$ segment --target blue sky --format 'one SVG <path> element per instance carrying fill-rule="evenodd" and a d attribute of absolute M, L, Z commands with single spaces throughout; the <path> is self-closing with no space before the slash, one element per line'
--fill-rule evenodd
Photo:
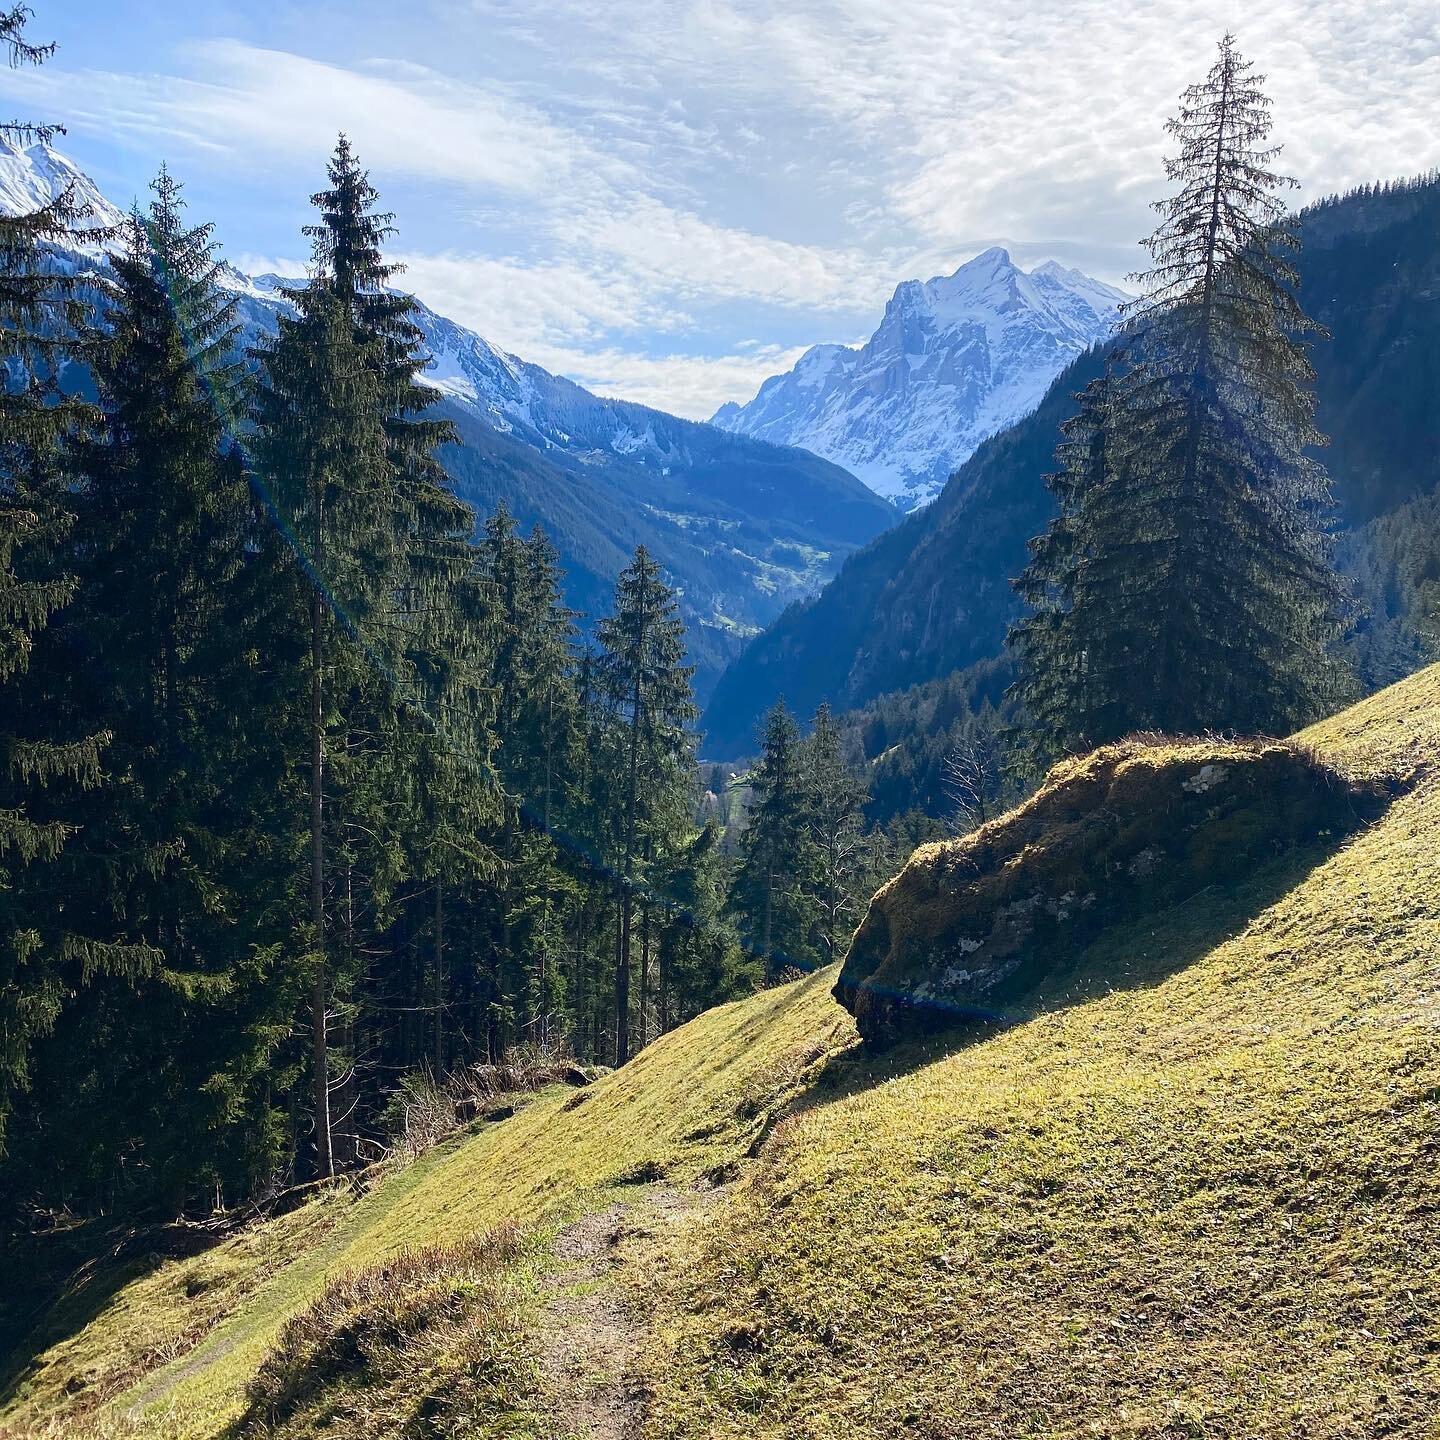
<path fill-rule="evenodd" d="M 428 302 L 509 349 L 597 389 L 699 417 L 749 394 L 811 343 L 868 335 L 898 280 L 946 272 L 988 245 L 1004 242 L 1025 265 L 1051 256 L 1117 282 L 1139 262 L 1136 242 L 1152 225 L 1147 204 L 1162 192 L 1163 123 L 1181 87 L 1206 69 L 1226 25 L 1269 77 L 1285 166 L 1302 180 L 1301 200 L 1370 179 L 1414 173 L 1440 164 L 1440 10 L 1433 0 L 699 0 L 421 0 L 405 5 L 157 0 L 34 0 L 33 36 L 58 40 L 58 56 L 40 71 L 0 72 L 3 109 L 68 125 L 61 143 L 121 205 L 140 193 L 162 159 L 185 182 L 193 217 L 214 220 L 228 255 L 248 268 L 296 268 L 308 253 L 299 231 L 337 129 L 346 128 L 396 219 L 410 286 Z"/>

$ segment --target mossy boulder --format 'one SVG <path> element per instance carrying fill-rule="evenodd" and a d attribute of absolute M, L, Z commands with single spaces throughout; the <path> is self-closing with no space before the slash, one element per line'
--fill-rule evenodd
<path fill-rule="evenodd" d="M 1232 882 L 1291 849 L 1345 832 L 1377 812 L 1384 796 L 1345 778 L 1312 752 L 1285 742 L 1135 737 L 1058 765 L 1028 802 L 960 840 L 922 845 L 900 873 L 875 895 L 854 939 L 834 992 L 869 1043 L 877 1045 L 965 1020 L 997 1020 L 1022 995 L 1071 958 L 1105 926 L 1172 906 L 1214 885 Z"/>

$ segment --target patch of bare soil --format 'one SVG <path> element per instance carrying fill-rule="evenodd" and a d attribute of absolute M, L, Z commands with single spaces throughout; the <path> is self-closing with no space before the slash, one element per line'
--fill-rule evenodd
<path fill-rule="evenodd" d="M 653 1235 L 659 1227 L 681 1223 L 720 1193 L 655 1185 L 637 1193 L 636 1198 L 584 1216 L 559 1234 L 554 1248 L 557 1265 L 542 1282 L 546 1297 L 541 1318 L 541 1368 L 559 1434 L 578 1440 L 637 1440 L 644 1415 L 644 1398 L 632 1372 L 644 1328 L 633 1292 L 617 1278 L 624 1242 Z"/>

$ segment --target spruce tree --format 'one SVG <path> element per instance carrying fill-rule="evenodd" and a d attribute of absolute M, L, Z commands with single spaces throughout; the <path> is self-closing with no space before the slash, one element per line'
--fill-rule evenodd
<path fill-rule="evenodd" d="M 537 525 L 525 542 L 522 567 L 523 589 L 528 601 L 524 638 L 524 666 L 528 681 L 519 731 L 525 738 L 521 771 L 511 781 L 530 806 L 536 917 L 532 945 L 530 1008 L 534 1016 L 536 1037 L 543 1045 L 551 1040 L 552 1020 L 563 1000 L 562 979 L 556 968 L 557 932 L 556 904 L 569 886 L 554 836 L 555 828 L 571 815 L 578 795 L 571 782 L 583 737 L 574 673 L 574 615 L 564 604 L 557 552 L 545 532 Z"/>
<path fill-rule="evenodd" d="M 1258 77 L 1228 35 L 1206 80 L 1188 89 L 1167 128 L 1178 148 L 1166 167 L 1177 193 L 1156 205 L 1162 220 L 1147 244 L 1154 264 L 1140 277 L 1145 296 L 1129 313 L 1120 356 L 1110 376 L 1087 394 L 1061 453 L 1062 469 L 1053 483 L 1062 511 L 1018 585 L 1038 611 L 1015 632 L 1024 668 L 1020 691 L 1046 751 L 1097 744 L 1133 729 L 1283 731 L 1316 712 L 1342 683 L 1328 649 L 1337 636 L 1345 597 L 1330 567 L 1325 525 L 1330 503 L 1324 470 L 1311 453 L 1319 444 L 1304 337 L 1317 331 L 1296 300 L 1292 256 L 1298 243 L 1279 194 L 1294 183 L 1274 171 L 1269 102 Z"/>
<path fill-rule="evenodd" d="M 862 898 L 859 892 L 870 863 L 863 816 L 869 786 L 846 765 L 839 731 L 826 704 L 822 704 L 803 748 L 803 779 L 807 794 L 809 852 L 813 858 L 813 892 L 821 962 L 827 964 L 840 957 Z"/>
<path fill-rule="evenodd" d="M 319 282 L 294 295 L 299 314 L 281 319 L 278 336 L 261 354 L 261 384 L 257 414 L 256 463 L 285 531 L 293 537 L 296 620 L 303 613 L 308 652 L 304 681 L 308 763 L 308 928 L 311 972 L 310 1042 L 316 1161 L 320 1175 L 333 1175 L 329 1015 L 332 1001 L 332 941 L 327 924 L 327 793 L 350 778 L 351 756 L 345 744 L 348 715 L 385 680 L 383 673 L 394 658 L 382 648 L 379 619 L 394 585 L 393 543 L 388 526 L 390 478 L 377 373 L 346 306 Z"/>
<path fill-rule="evenodd" d="M 1031 557 L 1015 586 L 1032 610 L 1011 629 L 1008 642 L 1016 649 L 1023 678 L 1017 689 L 1026 710 L 1016 738 L 1021 763 L 1042 771 L 1047 760 L 1094 737 L 1119 734 L 1129 727 L 1135 688 L 1131 652 L 1136 632 L 1147 622 L 1140 609 L 1149 597 L 1127 574 L 1133 560 L 1118 528 L 1128 505 L 1143 513 L 1144 495 L 1140 468 L 1112 464 L 1119 447 L 1112 398 L 1114 381 L 1108 368 L 1077 397 L 1078 412 L 1063 424 L 1057 471 L 1045 478 L 1057 501 L 1058 514 L 1045 533 L 1030 543 Z M 1117 535 L 1108 545 L 1095 532 L 1117 527 Z"/>
<path fill-rule="evenodd" d="M 417 783 L 395 788 L 411 802 L 397 806 L 394 795 L 375 794 L 388 844 L 423 875 L 432 968 L 428 1000 L 433 1019 L 433 1060 L 441 1064 L 440 1027 L 446 1005 L 443 944 L 445 879 L 456 885 L 490 860 L 475 841 L 482 819 L 494 817 L 499 792 L 490 765 L 489 718 L 480 693 L 480 671 L 488 664 L 487 601 L 477 586 L 470 546 L 475 517 L 454 495 L 436 450 L 456 439 L 451 423 L 427 414 L 439 397 L 417 379 L 427 362 L 413 298 L 392 289 L 402 267 L 385 259 L 384 246 L 394 236 L 393 215 L 377 210 L 378 194 L 342 133 L 328 167 L 328 187 L 311 197 L 321 219 L 305 229 L 313 242 L 319 283 L 347 308 L 378 388 L 389 470 L 388 515 L 395 567 L 389 604 L 378 620 L 394 668 L 390 718 L 369 727 L 391 753 L 372 760 Z M 356 843 L 372 851 L 372 865 L 384 858 L 371 837 L 376 827 L 352 815 Z M 389 882 L 373 898 L 377 915 L 389 913 Z"/>
<path fill-rule="evenodd" d="M 392 213 L 376 211 L 379 196 L 342 133 L 328 168 L 329 187 L 310 197 L 321 214 L 320 222 L 304 228 L 314 245 L 318 282 L 348 308 L 367 362 L 375 371 L 384 419 L 388 457 L 396 478 L 392 499 L 399 522 L 410 527 L 401 550 L 410 599 L 431 604 L 468 569 L 473 514 L 454 495 L 436 450 L 457 438 L 450 422 L 428 415 L 439 395 L 417 379 L 427 364 L 414 298 L 390 288 L 404 267 L 384 259 L 383 246 L 395 234 Z"/>
<path fill-rule="evenodd" d="M 49 244 L 96 237 L 68 192 L 35 212 L 0 216 L 0 348 L 12 368 L 0 390 L 0 1141 L 15 1092 L 27 1083 L 32 1043 L 52 1028 L 65 995 L 78 979 L 109 968 L 134 973 L 152 962 L 151 954 L 75 931 L 54 868 L 77 829 L 76 797 L 100 784 L 104 732 L 62 730 L 45 704 L 34 702 L 30 672 L 34 653 L 52 619 L 73 597 L 76 579 L 65 563 L 72 518 L 65 442 L 94 419 L 91 408 L 55 383 L 63 360 L 84 355 L 88 319 L 77 279 L 58 274 L 45 252 Z M 30 11 L 18 5 L 0 14 L 0 48 L 12 66 L 42 64 L 54 46 L 33 43 L 25 33 Z M 0 134 L 19 141 L 48 138 L 53 126 L 0 125 Z"/>
<path fill-rule="evenodd" d="M 524 539 L 503 504 L 486 520 L 478 548 L 478 568 L 494 608 L 491 681 L 495 695 L 496 765 L 505 793 L 505 813 L 495 844 L 501 860 L 491 886 L 493 943 L 488 949 L 487 978 L 500 1019 L 544 1043 L 548 1041 L 560 991 L 553 953 L 557 941 L 555 901 L 571 888 L 555 840 L 556 828 L 569 820 L 581 787 L 581 717 L 574 676 L 573 618 L 562 599 L 560 574 L 553 545 L 538 527 Z"/>
<path fill-rule="evenodd" d="M 761 754 L 749 777 L 752 799 L 740 841 L 740 861 L 732 884 L 731 909 L 739 915 L 742 935 L 763 963 L 768 979 L 774 979 L 785 964 L 811 965 L 815 958 L 811 942 L 816 859 L 811 828 L 812 815 L 800 729 L 781 699 L 766 713 L 761 732 Z"/>
<path fill-rule="evenodd" d="M 664 583 L 659 565 L 641 545 L 632 563 L 617 579 L 613 613 L 598 624 L 596 634 L 600 645 L 599 684 L 623 732 L 624 771 L 620 787 L 615 984 L 615 1063 L 620 1065 L 629 1057 L 633 903 L 643 833 L 662 809 L 666 796 L 688 783 L 692 746 L 687 727 L 697 714 L 690 685 L 694 667 L 684 664 L 684 634 L 673 591 Z"/>
<path fill-rule="evenodd" d="M 763 969 L 743 951 L 726 915 L 728 864 L 721 848 L 722 833 L 712 821 L 696 832 L 687 835 L 667 854 L 656 878 L 658 887 L 668 901 L 658 932 L 656 952 L 658 979 L 657 1012 L 661 1034 L 695 1014 L 755 989 L 763 979 Z"/>
<path fill-rule="evenodd" d="M 469 546 L 473 516 L 452 494 L 435 448 L 454 438 L 448 424 L 425 415 L 436 394 L 417 379 L 425 364 L 413 300 L 388 288 L 398 270 L 382 256 L 392 217 L 376 210 L 376 194 L 342 135 L 330 166 L 328 188 L 312 197 L 321 218 L 306 230 L 314 242 L 315 278 L 288 294 L 298 312 L 263 356 L 264 384 L 259 417 L 258 469 L 275 491 L 277 509 L 298 542 L 309 638 L 310 921 L 314 961 L 310 1024 L 318 1169 L 325 1174 L 356 1159 L 361 1123 L 375 1109 L 360 1085 L 365 1067 L 397 1052 L 380 1014 L 397 1008 L 429 1018 L 426 1061 L 443 1070 L 455 1042 L 445 1029 L 454 967 L 447 909 L 492 863 L 483 835 L 499 811 L 490 730 L 491 603 Z M 412 1026 L 397 1053 L 406 1064 L 418 1060 Z"/>
<path fill-rule="evenodd" d="M 232 1121 L 266 1056 L 249 1051 L 250 1037 L 227 1026 L 213 1000 L 223 993 L 230 1015 L 244 1009 L 238 979 L 260 937 L 237 926 L 238 914 L 261 899 L 246 858 L 253 845 L 243 751 L 229 745 L 233 714 L 247 695 L 248 670 L 236 642 L 239 598 L 251 532 L 251 495 L 228 429 L 242 409 L 234 301 L 215 286 L 219 267 L 209 226 L 186 226 L 178 186 L 162 169 L 148 213 L 134 213 L 103 290 L 106 334 L 90 353 L 102 423 L 75 451 L 75 563 L 80 588 L 65 623 L 67 673 L 54 676 L 56 713 L 74 713 L 77 724 L 104 724 L 116 784 L 88 807 L 83 843 L 85 870 L 71 908 L 90 910 L 95 924 L 156 955 L 152 974 L 143 985 L 108 987 L 85 1001 L 109 1009 L 110 1045 L 92 1060 L 96 1100 L 85 1119 L 99 1139 L 94 1164 L 122 1153 L 173 1196 L 183 1195 L 208 1146 L 196 1146 Z M 113 1063 L 139 1052 L 157 1105 L 116 1115 Z"/>

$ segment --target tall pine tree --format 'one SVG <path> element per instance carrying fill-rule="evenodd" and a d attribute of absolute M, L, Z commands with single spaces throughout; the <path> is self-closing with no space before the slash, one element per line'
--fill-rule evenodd
<path fill-rule="evenodd" d="M 273 762 L 265 711 L 256 706 L 256 655 L 247 643 L 265 601 L 257 574 L 252 497 L 230 429 L 243 407 L 234 300 L 216 285 L 219 263 L 208 227 L 186 225 L 178 185 L 162 170 L 149 211 L 133 215 L 103 291 L 105 335 L 90 352 L 102 422 L 76 449 L 74 562 L 79 593 L 58 627 L 65 651 L 42 675 L 51 711 L 79 726 L 104 724 L 113 783 L 87 806 L 70 909 L 155 959 L 146 974 L 127 983 L 89 987 L 47 1053 L 51 1123 L 64 1141 L 46 1138 L 35 1172 L 63 1176 L 70 1193 L 119 1184 L 176 1208 L 195 1190 L 248 1183 L 277 1164 L 276 1129 L 263 1103 L 293 1001 L 276 969 L 285 933 L 285 871 L 274 863 L 270 836 L 283 774 Z M 135 1076 L 146 1076 L 143 1098 L 135 1093 Z"/>
<path fill-rule="evenodd" d="M 381 619 L 394 586 L 393 537 L 387 524 L 391 478 L 376 369 L 345 305 L 320 283 L 296 293 L 297 317 L 282 319 L 278 336 L 262 353 L 255 463 L 273 499 L 278 521 L 294 541 L 293 587 L 297 622 L 302 614 L 308 643 L 304 705 L 308 755 L 308 925 L 310 960 L 310 1039 L 316 1167 L 322 1176 L 335 1173 L 331 1111 L 330 1011 L 335 990 L 333 940 L 327 920 L 330 884 L 327 799 L 347 783 L 360 784 L 349 741 L 348 718 L 368 701 L 373 711 L 393 655 L 383 649 Z"/>
<path fill-rule="evenodd" d="M 863 815 L 869 787 L 846 763 L 839 731 L 826 704 L 821 706 L 815 717 L 813 728 L 803 747 L 804 784 L 808 793 L 807 813 L 813 877 L 812 885 L 821 963 L 828 964 L 842 956 L 860 904 L 862 884 L 870 865 L 870 846 L 865 835 Z"/>
<path fill-rule="evenodd" d="M 321 218 L 305 230 L 313 242 L 319 283 L 347 308 L 378 388 L 390 475 L 388 499 L 395 571 L 381 624 L 394 668 L 388 720 L 371 727 L 373 758 L 397 778 L 389 793 L 377 793 L 371 823 L 352 815 L 350 827 L 357 845 L 383 858 L 372 836 L 381 832 L 412 875 L 411 903 L 426 916 L 388 914 L 412 940 L 419 928 L 428 928 L 433 1062 L 444 1065 L 443 1020 L 448 1005 L 445 936 L 445 890 L 492 868 L 493 858 L 478 840 L 482 826 L 498 818 L 499 788 L 491 763 L 490 717 L 482 678 L 492 643 L 489 598 L 474 570 L 470 544 L 474 515 L 454 495 L 436 450 L 456 438 L 449 422 L 428 414 L 438 395 L 417 378 L 428 362 L 414 317 L 416 301 L 392 287 L 402 268 L 384 257 L 384 245 L 394 235 L 393 216 L 376 208 L 379 196 L 342 133 L 328 167 L 328 187 L 311 197 Z M 376 914 L 388 913 L 388 887 L 374 895 Z M 377 943 L 392 949 L 399 934 Z"/>
<path fill-rule="evenodd" d="M 1267 145 L 1272 120 L 1261 82 L 1228 35 L 1206 80 L 1188 89 L 1167 128 L 1178 147 L 1166 170 L 1177 192 L 1157 205 L 1162 221 L 1146 244 L 1153 259 L 1112 375 L 1086 395 L 1079 423 L 1069 431 L 1055 488 L 1062 511 L 1018 585 L 1039 612 L 1015 632 L 1024 666 L 1020 692 L 1049 752 L 1099 743 L 1133 729 L 1283 731 L 1318 710 L 1341 682 L 1329 649 L 1339 632 L 1344 595 L 1331 569 L 1324 527 L 1330 502 L 1325 472 L 1310 452 L 1319 445 L 1304 337 L 1317 329 L 1300 308 L 1291 256 L 1298 244 L 1279 193 L 1294 183 L 1271 169 L 1279 149 Z"/>
<path fill-rule="evenodd" d="M 57 866 L 79 823 L 76 800 L 100 783 L 104 732 L 63 729 L 46 705 L 33 703 L 28 679 L 35 650 L 53 617 L 73 597 L 76 579 L 65 563 L 72 515 L 65 450 L 68 439 L 93 421 L 92 409 L 55 382 L 63 360 L 84 355 L 88 316 L 77 278 L 58 274 L 46 251 L 51 243 L 100 238 L 68 190 L 37 211 L 0 215 L 0 346 L 10 365 L 0 389 L 0 1142 L 15 1093 L 28 1082 L 32 1043 L 51 1029 L 73 985 L 104 969 L 137 973 L 152 964 L 152 954 L 76 931 Z M 11 66 L 39 65 L 55 47 L 33 43 L 27 36 L 28 8 L 15 6 L 0 13 L 0 49 Z M 7 140 L 30 141 L 47 139 L 54 127 L 11 124 L 0 127 Z"/>
<path fill-rule="evenodd" d="M 813 893 L 815 886 L 815 854 L 811 828 L 812 814 L 800 728 L 781 699 L 769 710 L 762 725 L 760 757 L 750 776 L 752 799 L 740 841 L 741 859 L 732 883 L 731 907 L 740 917 L 742 935 L 761 959 L 770 980 L 787 964 L 812 965 L 816 957 L 812 947 Z"/>
<path fill-rule="evenodd" d="M 649 827 L 675 789 L 688 784 L 693 747 L 686 727 L 697 715 L 690 684 L 694 668 L 684 663 L 684 633 L 673 593 L 664 581 L 658 564 L 642 545 L 630 566 L 617 579 L 613 613 L 598 624 L 600 686 L 624 734 L 618 860 L 615 989 L 615 1062 L 620 1065 L 629 1057 L 633 921 L 637 865 Z"/>

